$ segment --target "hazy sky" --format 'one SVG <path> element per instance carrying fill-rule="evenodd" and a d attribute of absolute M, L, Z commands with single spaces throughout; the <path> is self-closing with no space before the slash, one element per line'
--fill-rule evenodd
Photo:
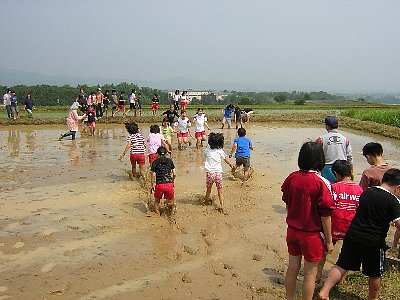
<path fill-rule="evenodd" d="M 0 69 L 9 69 L 37 72 L 49 75 L 69 75 L 87 77 L 128 78 L 154 81 L 177 77 L 203 81 L 235 82 L 294 87 L 298 86 L 337 90 L 355 90 L 400 91 L 400 1 L 375 0 L 330 1 L 318 0 L 249 0 L 245 1 L 219 0 L 144 0 L 140 1 L 118 0 L 1 0 L 0 53 Z"/>

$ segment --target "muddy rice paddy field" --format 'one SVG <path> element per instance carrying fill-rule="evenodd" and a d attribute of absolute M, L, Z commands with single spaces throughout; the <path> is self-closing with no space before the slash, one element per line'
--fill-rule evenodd
<path fill-rule="evenodd" d="M 28 126 L 21 125 L 0 127 L 0 262 L 0 299 L 284 299 L 283 277 L 287 264 L 285 207 L 281 199 L 280 186 L 285 177 L 297 168 L 297 154 L 302 143 L 324 133 L 324 126 L 314 126 L 266 123 L 254 123 L 247 126 L 248 134 L 256 147 L 252 154 L 253 177 L 245 183 L 230 175 L 226 168 L 224 175 L 224 190 L 227 215 L 220 214 L 214 207 L 200 205 L 206 188 L 203 152 L 192 147 L 172 154 L 177 172 L 175 187 L 177 215 L 159 217 L 147 212 L 144 204 L 150 197 L 148 185 L 142 181 L 131 181 L 128 175 L 130 164 L 127 158 L 121 162 L 117 160 L 125 145 L 126 132 L 122 124 L 100 124 L 94 138 L 79 134 L 76 141 L 67 140 L 57 141 L 58 136 L 67 130 L 63 125 Z M 368 166 L 360 151 L 366 142 L 377 141 L 383 144 L 387 163 L 399 166 L 399 141 L 351 130 L 343 129 L 343 133 L 350 139 L 354 153 L 355 178 L 358 182 L 363 169 Z M 225 130 L 225 152 L 229 151 L 236 134 L 235 130 Z M 148 136 L 148 125 L 141 124 L 141 133 Z M 335 258 L 330 258 L 326 268 L 330 267 Z M 210 126 L 215 131 L 220 131 L 215 123 Z M 215 187 L 212 199 L 217 200 Z"/>

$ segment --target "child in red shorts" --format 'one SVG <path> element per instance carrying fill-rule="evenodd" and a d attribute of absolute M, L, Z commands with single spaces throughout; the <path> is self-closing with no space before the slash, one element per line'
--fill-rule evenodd
<path fill-rule="evenodd" d="M 204 152 L 206 160 L 205 162 L 206 178 L 206 191 L 204 205 L 212 204 L 210 197 L 212 186 L 215 183 L 217 187 L 218 195 L 220 203 L 220 211 L 224 213 L 224 198 L 222 188 L 223 188 L 222 177 L 222 159 L 233 169 L 233 165 L 228 161 L 227 156 L 223 150 L 224 142 L 224 138 L 223 134 L 219 133 L 210 133 L 208 140 L 209 147 L 206 148 Z"/>
<path fill-rule="evenodd" d="M 168 207 L 172 213 L 175 213 L 176 207 L 174 196 L 174 181 L 176 177 L 175 167 L 173 161 L 165 156 L 167 152 L 166 148 L 162 146 L 157 149 L 157 153 L 159 157 L 155 160 L 151 166 L 151 180 L 152 192 L 154 192 L 155 203 L 154 206 L 154 211 L 156 214 L 160 214 L 160 202 L 163 197 L 165 198 Z"/>
<path fill-rule="evenodd" d="M 135 179 L 140 177 L 145 178 L 145 173 L 144 175 L 145 167 L 145 152 L 146 148 L 145 141 L 144 137 L 139 133 L 139 128 L 137 124 L 133 122 L 134 123 L 126 123 L 125 126 L 129 134 L 127 138 L 127 144 L 122 155 L 120 156 L 119 160 L 121 160 L 130 149 L 130 159 L 132 167 L 132 174 Z M 139 174 L 137 173 L 136 168 L 136 164 L 140 165 L 139 166 Z"/>
<path fill-rule="evenodd" d="M 286 299 L 296 300 L 296 284 L 297 276 L 300 270 L 302 257 L 304 257 L 304 278 L 302 292 L 303 292 L 302 299 L 307 299 L 311 300 L 313 296 L 319 261 L 323 259 L 325 250 L 330 254 L 333 249 L 331 226 L 331 216 L 335 208 L 330 185 L 328 181 L 322 178 L 320 174 L 325 165 L 325 159 L 322 146 L 316 142 L 306 142 L 301 147 L 298 158 L 298 165 L 300 170 L 291 173 L 285 180 L 281 188 L 283 194 L 281 199 L 286 203 L 287 215 L 286 221 L 288 225 L 286 240 L 289 254 L 289 263 L 285 278 Z"/>

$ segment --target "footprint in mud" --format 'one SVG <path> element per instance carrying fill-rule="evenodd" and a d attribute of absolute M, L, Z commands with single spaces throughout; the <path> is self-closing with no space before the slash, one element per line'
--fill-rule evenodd
<path fill-rule="evenodd" d="M 6 286 L 0 286 L 0 292 L 3 293 L 7 291 L 8 289 L 8 287 Z"/>
<path fill-rule="evenodd" d="M 41 268 L 41 272 L 44 273 L 50 272 L 56 265 L 56 263 L 55 262 L 51 262 L 46 264 Z"/>
<path fill-rule="evenodd" d="M 25 245 L 25 243 L 21 241 L 19 241 L 15 243 L 12 248 L 18 249 L 24 247 Z"/>
<path fill-rule="evenodd" d="M 41 234 L 45 236 L 48 236 L 56 232 L 58 232 L 58 230 L 53 228 L 45 228 L 42 232 Z"/>
<path fill-rule="evenodd" d="M 185 246 L 183 247 L 184 251 L 185 252 L 192 255 L 196 255 L 197 253 L 197 251 L 196 251 L 190 247 L 189 246 Z"/>

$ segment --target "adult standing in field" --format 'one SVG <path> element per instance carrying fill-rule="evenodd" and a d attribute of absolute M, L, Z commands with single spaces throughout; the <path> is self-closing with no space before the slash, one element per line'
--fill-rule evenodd
<path fill-rule="evenodd" d="M 337 160 L 347 160 L 351 165 L 353 160 L 352 149 L 349 140 L 344 136 L 338 132 L 338 119 L 334 116 L 327 116 L 324 121 L 326 128 L 327 133 L 325 135 L 318 137 L 317 142 L 322 145 L 325 157 L 325 166 L 322 172 L 322 176 L 327 179 L 332 183 L 335 183 L 336 181 L 335 177 L 332 171 L 332 164 Z"/>
<path fill-rule="evenodd" d="M 100 118 L 103 116 L 103 104 L 104 96 L 100 87 L 99 87 L 97 91 L 96 100 L 97 100 L 96 111 L 96 116 Z"/>
<path fill-rule="evenodd" d="M 13 116 L 11 108 L 11 89 L 7 89 L 7 90 L 3 97 L 3 104 L 5 105 L 8 117 L 9 118 L 13 118 Z"/>
<path fill-rule="evenodd" d="M 222 121 L 222 125 L 221 129 L 223 129 L 226 122 L 228 125 L 228 129 L 230 129 L 232 125 L 231 118 L 234 111 L 234 106 L 232 104 L 228 104 L 223 110 L 223 114 L 224 113 Z"/>
<path fill-rule="evenodd" d="M 87 102 L 84 90 L 83 86 L 82 88 L 81 86 L 80 91 L 77 96 L 77 102 L 79 103 L 81 112 L 85 113 L 86 111 L 87 106 Z"/>
<path fill-rule="evenodd" d="M 32 112 L 34 108 L 33 103 L 32 96 L 31 98 L 31 93 L 28 93 L 26 98 L 24 102 L 24 108 L 27 113 L 28 113 L 28 117 L 32 117 Z"/>
<path fill-rule="evenodd" d="M 179 118 L 180 117 L 178 113 L 177 113 L 173 104 L 171 104 L 169 110 L 165 111 L 162 115 L 166 115 L 167 120 L 168 119 L 170 126 L 173 126 L 175 122 L 175 118 Z"/>
<path fill-rule="evenodd" d="M 81 120 L 86 116 L 79 116 L 77 112 L 77 110 L 81 105 L 77 102 L 75 102 L 71 105 L 67 119 L 67 125 L 69 130 L 70 131 L 64 134 L 63 134 L 59 137 L 59 141 L 61 141 L 64 137 L 71 136 L 72 136 L 72 140 L 75 140 L 76 136 L 76 132 L 78 131 L 78 124 L 79 120 Z"/>
<path fill-rule="evenodd" d="M 18 118 L 19 116 L 18 103 L 16 95 L 16 93 L 13 89 L 11 92 L 11 114 L 12 114 L 14 119 Z"/>
<path fill-rule="evenodd" d="M 173 100 L 172 104 L 173 104 L 175 110 L 179 110 L 180 93 L 180 91 L 179 90 L 175 90 L 175 92 L 173 96 Z"/>

